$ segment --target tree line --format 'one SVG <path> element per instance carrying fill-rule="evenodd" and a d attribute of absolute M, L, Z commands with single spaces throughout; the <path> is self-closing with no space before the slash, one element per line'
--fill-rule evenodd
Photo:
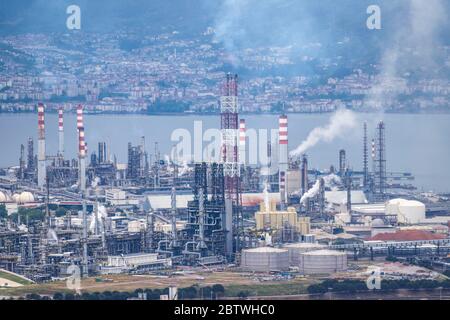
<path fill-rule="evenodd" d="M 144 289 L 140 288 L 131 292 L 119 291 L 87 292 L 79 294 L 68 292 L 55 292 L 52 297 L 46 296 L 42 296 L 36 293 L 28 294 L 21 299 L 30 300 L 47 300 L 51 299 L 56 300 L 123 300 L 136 299 L 145 297 L 148 300 L 160 300 L 160 295 L 169 295 L 169 287 L 162 289 Z M 221 298 L 225 292 L 225 288 L 220 284 L 213 284 L 215 285 L 201 287 L 197 285 L 193 285 L 188 287 L 178 289 L 178 299 L 207 299 L 205 300 Z"/>
<path fill-rule="evenodd" d="M 350 279 L 342 280 L 330 279 L 324 281 L 321 283 L 308 286 L 307 291 L 311 294 L 323 294 L 328 292 L 353 293 L 365 291 L 370 291 L 365 281 L 359 280 L 348 280 Z M 415 290 L 420 289 L 434 289 L 439 288 L 450 289 L 450 280 L 441 281 L 433 280 L 414 280 L 403 279 L 399 280 L 381 280 L 381 287 L 378 291 L 386 291 L 402 289 L 411 289 Z"/>

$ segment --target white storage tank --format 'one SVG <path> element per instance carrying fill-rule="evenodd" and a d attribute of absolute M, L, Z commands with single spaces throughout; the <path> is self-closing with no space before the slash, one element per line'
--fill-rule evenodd
<path fill-rule="evenodd" d="M 314 243 L 309 243 L 302 242 L 298 243 L 293 243 L 285 245 L 283 248 L 287 249 L 289 254 L 289 262 L 291 266 L 298 266 L 300 261 L 300 254 L 311 251 L 320 250 L 325 248 L 325 246 L 320 244 Z"/>
<path fill-rule="evenodd" d="M 25 191 L 24 190 L 16 199 L 17 203 L 21 204 L 30 203 L 35 201 L 35 199 L 32 193 Z"/>
<path fill-rule="evenodd" d="M 2 191 L 0 191 L 0 203 L 3 203 L 11 201 L 11 199 L 7 193 Z"/>
<path fill-rule="evenodd" d="M 271 247 L 262 247 L 258 248 L 246 249 L 242 250 L 241 261 L 241 267 L 246 270 L 251 271 L 261 272 L 280 271 L 285 271 L 289 270 L 289 255 L 288 250 L 284 249 L 280 249 Z"/>
<path fill-rule="evenodd" d="M 299 265 L 299 269 L 301 273 L 306 274 L 328 274 L 347 270 L 347 254 L 344 252 L 332 250 L 314 250 L 316 251 L 311 251 L 300 254 Z"/>
<path fill-rule="evenodd" d="M 400 199 L 401 198 L 389 200 L 386 204 L 386 215 L 393 215 L 397 216 L 397 220 L 399 223 L 410 224 L 415 224 L 425 221 L 425 205 L 419 201 Z"/>

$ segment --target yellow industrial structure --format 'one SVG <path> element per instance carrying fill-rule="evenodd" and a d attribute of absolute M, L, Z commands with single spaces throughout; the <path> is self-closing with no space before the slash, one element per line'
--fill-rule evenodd
<path fill-rule="evenodd" d="M 260 211 L 255 212 L 256 228 L 258 230 L 270 229 L 273 230 L 279 230 L 288 225 L 292 227 L 299 233 L 302 235 L 310 233 L 310 217 L 298 217 L 296 210 L 292 207 L 288 207 L 286 211 L 278 211 L 276 208 L 276 203 L 267 201 L 260 204 Z"/>

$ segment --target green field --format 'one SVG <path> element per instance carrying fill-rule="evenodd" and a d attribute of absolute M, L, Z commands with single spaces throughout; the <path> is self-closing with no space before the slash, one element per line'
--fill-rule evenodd
<path fill-rule="evenodd" d="M 15 282 L 23 285 L 27 285 L 32 283 L 33 282 L 24 279 L 15 275 L 5 272 L 0 270 L 0 278 L 1 278 Z"/>
<path fill-rule="evenodd" d="M 82 279 L 81 288 L 81 292 L 100 292 L 109 291 L 132 292 L 139 288 L 161 289 L 173 285 L 182 288 L 188 287 L 194 285 L 198 285 L 199 287 L 210 286 L 214 284 L 222 284 L 225 289 L 225 296 L 230 297 L 238 297 L 240 292 L 245 292 L 249 296 L 297 295 L 306 293 L 306 288 L 311 284 L 317 282 L 317 279 L 294 278 L 290 280 L 274 281 L 259 281 L 252 276 L 236 272 L 220 272 L 206 273 L 200 272 L 196 274 L 189 274 L 182 276 L 166 277 L 122 275 L 108 275 L 109 282 L 98 282 L 96 277 L 91 277 Z M 22 296 L 32 293 L 44 295 L 52 295 L 56 292 L 71 292 L 67 287 L 65 281 L 56 281 L 39 284 L 30 284 L 25 286 L 14 288 L 10 288 L 1 290 L 1 295 Z"/>

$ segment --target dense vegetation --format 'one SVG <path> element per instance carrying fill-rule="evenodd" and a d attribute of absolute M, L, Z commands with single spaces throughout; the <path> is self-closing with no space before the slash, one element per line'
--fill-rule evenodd
<path fill-rule="evenodd" d="M 163 289 L 137 289 L 133 292 L 108 291 L 88 293 L 87 291 L 80 294 L 57 292 L 53 295 L 53 300 L 124 300 L 137 298 L 144 293 L 146 296 L 147 300 L 159 300 L 161 295 L 167 295 L 169 292 L 169 288 Z M 225 289 L 221 284 L 215 284 L 211 286 L 200 287 L 195 285 L 188 287 L 178 289 L 178 299 L 215 299 L 223 296 Z M 45 300 L 50 298 L 39 294 L 27 294 L 24 299 L 31 300 Z"/>
<path fill-rule="evenodd" d="M 310 285 L 307 290 L 311 294 L 323 294 L 330 291 L 344 293 L 352 293 L 364 291 L 369 291 L 365 281 L 357 280 L 340 280 L 329 279 L 331 280 L 326 280 L 319 284 Z M 395 290 L 400 289 L 432 289 L 441 288 L 450 289 L 450 280 L 442 281 L 444 282 L 433 280 L 410 280 L 405 279 L 401 280 L 383 280 L 381 283 L 381 291 Z"/>
<path fill-rule="evenodd" d="M 19 215 L 20 217 L 20 221 L 23 222 L 27 221 L 27 217 L 28 218 L 28 222 L 39 221 L 43 221 L 44 217 L 45 217 L 45 213 L 42 209 L 34 208 L 28 208 L 20 207 L 17 213 L 15 213 L 11 214 L 10 218 L 15 222 L 19 221 L 18 220 Z"/>
<path fill-rule="evenodd" d="M 0 205 L 0 219 L 2 219 L 7 218 L 8 215 L 5 205 Z"/>

